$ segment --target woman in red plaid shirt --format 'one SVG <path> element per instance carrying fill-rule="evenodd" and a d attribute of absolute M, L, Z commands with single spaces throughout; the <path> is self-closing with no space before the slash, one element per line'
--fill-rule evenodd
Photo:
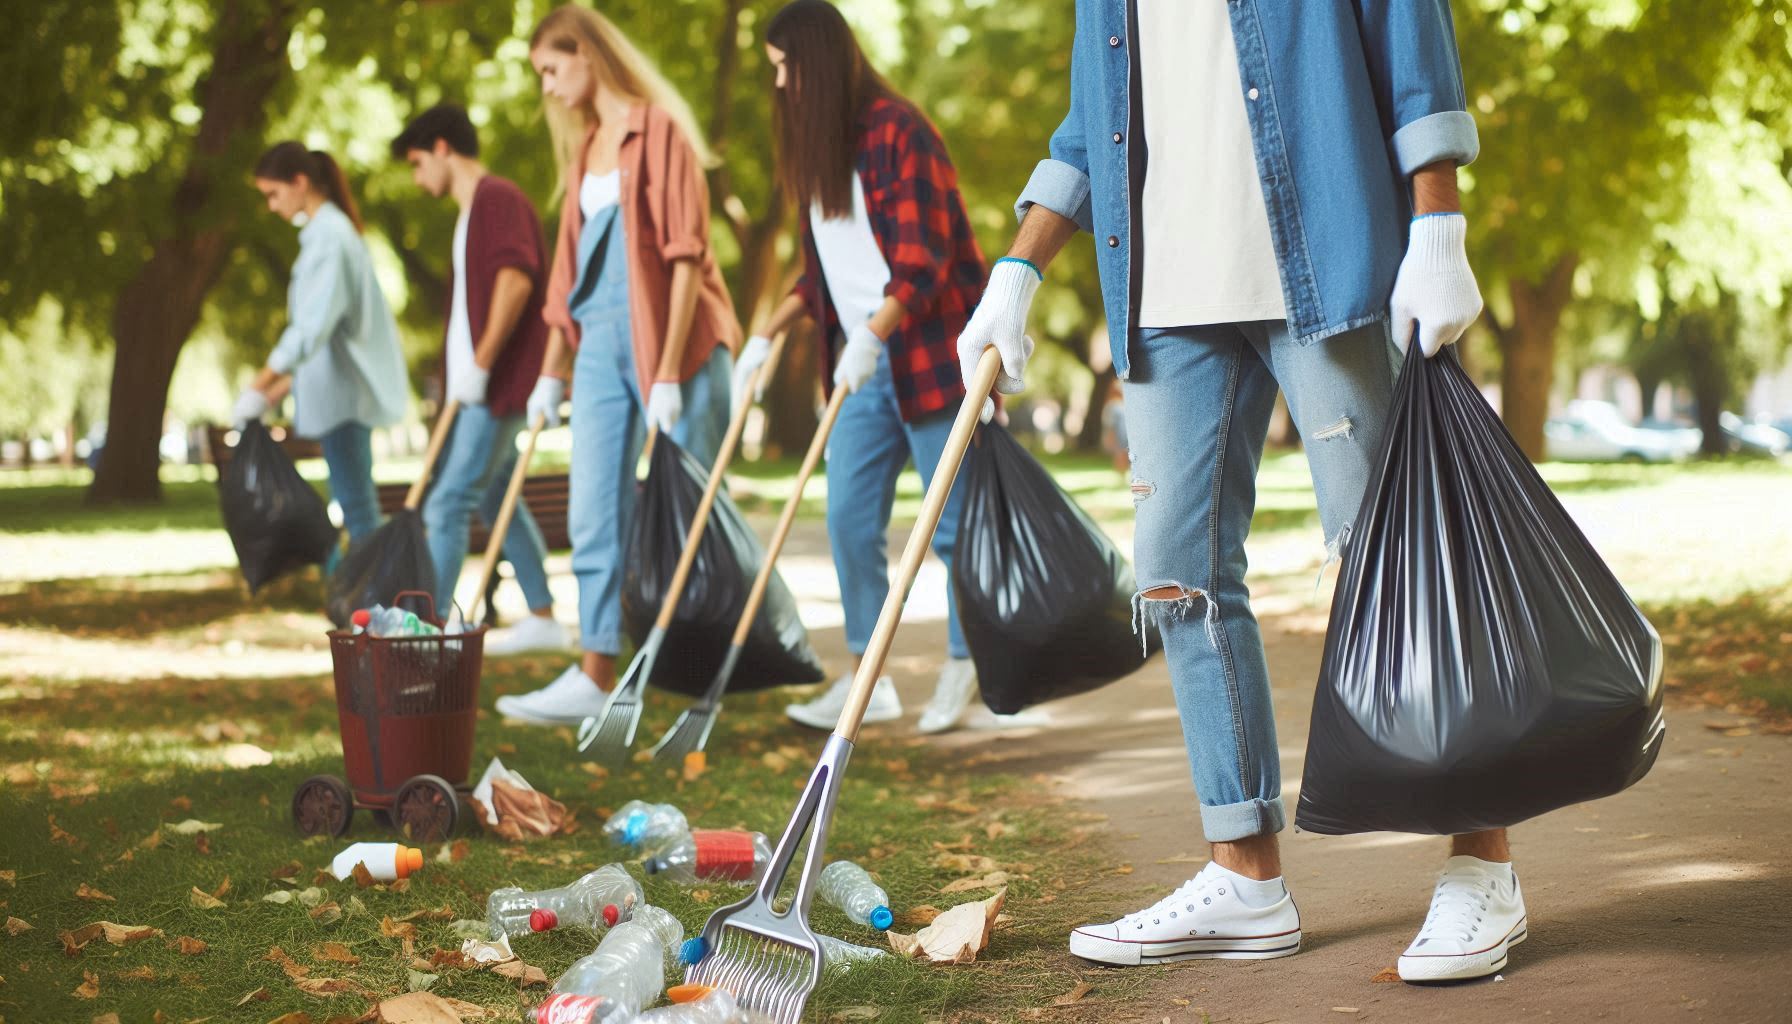
<path fill-rule="evenodd" d="M 872 69 L 840 12 L 824 0 L 795 0 L 768 24 L 766 51 L 775 72 L 779 184 L 802 217 L 803 277 L 743 350 L 736 364 L 736 402 L 752 399 L 741 390 L 777 335 L 806 314 L 818 323 L 824 387 L 848 390 L 829 445 L 827 522 L 844 607 L 848 645 L 856 658 L 866 648 L 888 589 L 887 534 L 897 478 L 911 457 L 924 481 L 933 475 L 963 391 L 954 345 L 981 292 L 986 269 L 969 223 L 946 148 L 928 119 Z M 975 672 L 954 611 L 950 614 L 947 659 L 919 727 L 925 733 L 956 727 L 977 693 Z M 815 728 L 833 727 L 853 678 L 848 672 L 812 701 L 787 708 L 792 719 Z M 878 680 L 866 722 L 900 718 L 903 709 L 890 678 Z M 952 495 L 932 541 L 941 559 L 951 558 L 961 502 Z"/>

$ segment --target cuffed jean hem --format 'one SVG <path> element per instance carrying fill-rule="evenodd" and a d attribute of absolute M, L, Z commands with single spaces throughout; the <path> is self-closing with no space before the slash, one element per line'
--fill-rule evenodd
<path fill-rule="evenodd" d="M 1279 833 L 1286 827 L 1286 814 L 1283 799 L 1279 796 L 1271 800 L 1253 799 L 1238 803 L 1217 806 L 1201 805 L 1200 810 L 1205 839 L 1210 842 L 1230 842 Z"/>
<path fill-rule="evenodd" d="M 622 637 L 620 632 L 597 634 L 580 633 L 580 648 L 586 652 L 614 658 L 620 656 Z"/>

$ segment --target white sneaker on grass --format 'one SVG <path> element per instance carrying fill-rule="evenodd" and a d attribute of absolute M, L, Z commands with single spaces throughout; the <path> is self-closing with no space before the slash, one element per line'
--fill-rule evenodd
<path fill-rule="evenodd" d="M 1414 941 L 1398 959 L 1397 970 L 1403 980 L 1410 982 L 1467 980 L 1493 974 L 1507 965 L 1509 949 L 1527 938 L 1527 917 L 1517 877 L 1510 864 L 1490 862 L 1467 856 L 1451 856 L 1436 885 L 1427 917 Z"/>
<path fill-rule="evenodd" d="M 977 679 L 974 664 L 970 658 L 948 658 L 938 678 L 934 692 L 920 717 L 917 728 L 923 734 L 941 733 L 955 728 L 978 695 Z"/>
<path fill-rule="evenodd" d="M 1199 874 L 1153 906 L 1110 923 L 1079 927 L 1070 934 L 1069 951 L 1078 957 L 1115 966 L 1136 966 L 1192 959 L 1273 959 L 1298 953 L 1302 937 L 1298 910 L 1280 879 L 1265 883 L 1242 878 L 1211 862 Z M 1256 907 L 1239 892 L 1241 883 L 1256 892 Z"/>
<path fill-rule="evenodd" d="M 836 680 L 816 698 L 804 703 L 788 705 L 785 710 L 788 717 L 801 724 L 816 729 L 833 729 L 845 704 L 853 682 L 853 675 L 847 674 Z M 891 677 L 883 676 L 876 682 L 863 722 L 867 724 L 891 721 L 902 717 L 903 708 Z"/>
<path fill-rule="evenodd" d="M 567 630 L 557 621 L 551 617 L 530 614 L 510 627 L 491 630 L 485 637 L 483 650 L 486 655 L 505 656 L 538 651 L 565 651 L 570 645 Z"/>
<path fill-rule="evenodd" d="M 601 714 L 608 697 L 582 670 L 576 662 L 545 687 L 525 694 L 500 696 L 496 702 L 496 709 L 504 718 L 529 724 L 544 725 L 576 725 L 584 720 Z"/>

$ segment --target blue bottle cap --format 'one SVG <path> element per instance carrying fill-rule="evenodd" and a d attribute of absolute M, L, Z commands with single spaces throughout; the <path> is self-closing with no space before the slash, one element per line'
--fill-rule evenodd
<path fill-rule="evenodd" d="M 889 908 L 884 906 L 879 906 L 870 912 L 869 921 L 872 927 L 881 931 L 888 930 L 893 924 L 893 914 Z"/>
<path fill-rule="evenodd" d="M 640 811 L 636 811 L 631 813 L 624 823 L 623 832 L 624 843 L 631 846 L 639 845 L 648 820 L 646 813 Z"/>
<path fill-rule="evenodd" d="M 707 954 L 708 949 L 706 940 L 700 935 L 686 940 L 681 946 L 679 955 L 681 962 L 687 966 L 691 966 L 700 962 Z"/>

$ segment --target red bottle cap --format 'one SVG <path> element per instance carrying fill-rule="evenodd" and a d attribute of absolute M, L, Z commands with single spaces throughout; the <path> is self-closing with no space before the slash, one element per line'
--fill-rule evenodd
<path fill-rule="evenodd" d="M 620 917 L 620 910 L 615 904 L 608 904 L 603 908 L 602 915 L 605 923 L 609 926 L 614 926 L 618 921 Z"/>
<path fill-rule="evenodd" d="M 352 624 L 364 629 L 369 625 L 371 618 L 371 612 L 364 608 L 356 610 L 352 613 L 351 620 Z"/>
<path fill-rule="evenodd" d="M 557 926 L 557 916 L 551 909 L 539 908 L 531 912 L 529 923 L 532 931 L 539 932 L 551 930 Z"/>

